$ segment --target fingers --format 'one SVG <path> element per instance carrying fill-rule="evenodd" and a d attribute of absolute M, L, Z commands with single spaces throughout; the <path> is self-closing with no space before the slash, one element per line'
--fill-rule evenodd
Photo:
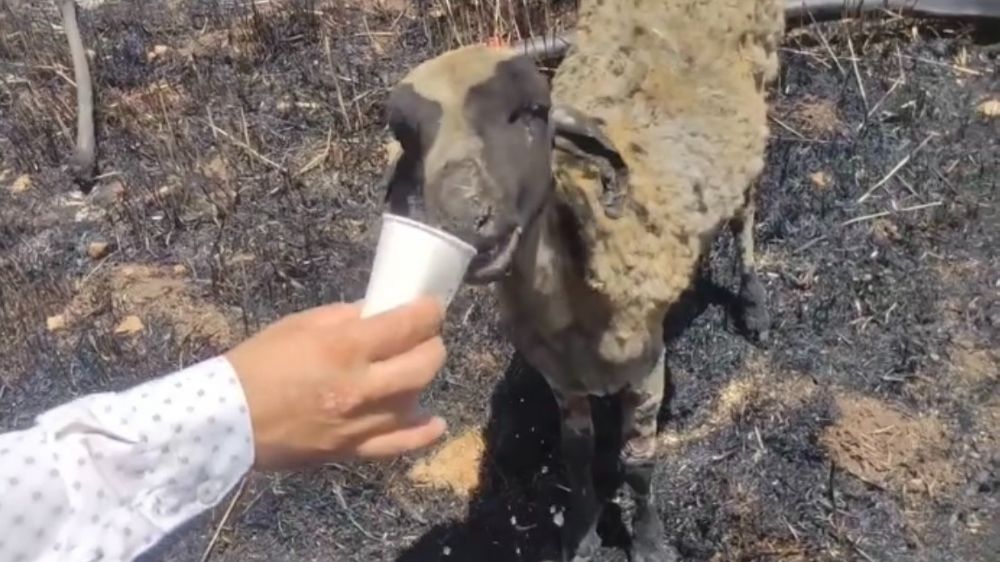
<path fill-rule="evenodd" d="M 362 443 L 357 447 L 355 452 L 358 457 L 372 459 L 390 457 L 417 450 L 431 445 L 441 437 L 447 428 L 445 420 L 436 416 L 426 416 L 410 425 L 388 434 L 383 434 L 372 438 Z"/>
<path fill-rule="evenodd" d="M 372 364 L 362 380 L 358 381 L 361 386 L 360 395 L 367 401 L 378 402 L 386 398 L 406 394 L 419 394 L 434 378 L 444 365 L 446 360 L 446 350 L 441 337 L 433 337 L 408 351 L 385 360 Z"/>
<path fill-rule="evenodd" d="M 423 297 L 415 301 L 386 312 L 365 319 L 359 322 L 352 338 L 364 348 L 370 361 L 377 361 L 398 355 L 431 338 L 439 333 L 444 317 L 443 306 L 438 299 L 431 297 Z"/>

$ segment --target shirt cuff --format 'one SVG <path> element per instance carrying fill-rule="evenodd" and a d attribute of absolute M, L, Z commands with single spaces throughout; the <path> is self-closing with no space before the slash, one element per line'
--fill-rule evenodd
<path fill-rule="evenodd" d="M 243 389 L 230 363 L 221 355 L 121 392 L 91 395 L 46 412 L 37 419 L 51 440 L 65 446 L 63 473 L 78 475 L 69 492 L 71 505 L 76 509 L 105 514 L 109 511 L 121 512 L 115 519 L 132 520 L 138 515 L 156 530 L 165 533 L 218 503 L 250 468 L 254 460 L 253 432 Z M 95 507 L 90 489 L 104 489 L 106 499 Z M 71 464 L 83 458 L 90 458 L 92 463 Z"/>

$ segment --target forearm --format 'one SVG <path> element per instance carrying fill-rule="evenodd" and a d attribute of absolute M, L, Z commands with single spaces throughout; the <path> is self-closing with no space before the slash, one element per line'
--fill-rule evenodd
<path fill-rule="evenodd" d="M 229 363 L 221 356 L 118 393 L 105 393 L 86 396 L 41 414 L 36 425 L 23 431 L 0 435 L 0 530 L 0 562 L 23 562 L 92 560 L 98 550 L 105 560 L 131 560 L 188 519 L 217 504 L 254 463 L 252 429 L 243 391 Z"/>

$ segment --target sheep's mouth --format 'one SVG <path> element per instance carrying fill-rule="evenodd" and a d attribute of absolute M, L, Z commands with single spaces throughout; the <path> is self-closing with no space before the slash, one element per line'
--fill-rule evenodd
<path fill-rule="evenodd" d="M 493 238 L 478 246 L 479 250 L 476 256 L 471 261 L 466 277 L 466 281 L 473 284 L 485 284 L 498 280 L 503 277 L 509 272 L 521 233 L 521 227 L 515 227 L 504 234 Z"/>

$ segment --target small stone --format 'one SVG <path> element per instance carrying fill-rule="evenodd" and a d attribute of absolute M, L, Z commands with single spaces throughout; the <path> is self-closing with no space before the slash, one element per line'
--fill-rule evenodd
<path fill-rule="evenodd" d="M 48 317 L 46 321 L 47 329 L 51 332 L 59 331 L 60 330 L 65 329 L 67 322 L 64 314 L 58 314 Z"/>
<path fill-rule="evenodd" d="M 130 335 L 138 333 L 144 329 L 144 325 L 139 317 L 134 315 L 130 315 L 121 321 L 113 332 L 117 335 Z"/>
<path fill-rule="evenodd" d="M 385 143 L 383 147 L 386 162 L 390 162 L 396 158 L 402 151 L 401 144 L 396 139 L 388 139 Z"/>
<path fill-rule="evenodd" d="M 111 252 L 112 246 L 110 243 L 102 241 L 96 241 L 89 244 L 86 251 L 88 256 L 92 259 L 97 260 L 104 258 Z"/>
<path fill-rule="evenodd" d="M 949 43 L 946 41 L 941 39 L 930 42 L 930 50 L 936 55 L 940 57 L 948 56 L 949 52 Z"/>
<path fill-rule="evenodd" d="M 974 481 L 981 485 L 985 485 L 989 484 L 992 478 L 991 472 L 987 470 L 983 470 L 978 473 Z"/>
<path fill-rule="evenodd" d="M 15 179 L 13 183 L 9 187 L 10 192 L 16 194 L 22 193 L 30 189 L 32 185 L 32 181 L 29 175 L 25 174 Z"/>
<path fill-rule="evenodd" d="M 163 56 L 170 50 L 168 46 L 164 45 L 155 45 L 151 51 L 147 53 L 147 60 L 152 61 L 158 58 Z"/>
<path fill-rule="evenodd" d="M 992 99 L 983 102 L 977 108 L 980 115 L 989 118 L 993 118 L 1000 117 L 1000 99 Z"/>
<path fill-rule="evenodd" d="M 216 155 L 208 162 L 202 165 L 202 172 L 205 176 L 224 182 L 228 181 L 232 179 L 232 175 L 228 164 L 220 155 Z"/>
<path fill-rule="evenodd" d="M 98 205 L 110 205 L 117 201 L 121 200 L 124 196 L 126 188 L 122 180 L 116 178 L 105 182 L 100 182 L 89 195 L 89 199 Z"/>
<path fill-rule="evenodd" d="M 817 172 L 810 174 L 809 178 L 814 187 L 820 190 L 826 189 L 830 184 L 830 178 L 825 172 L 821 171 L 817 171 Z"/>

